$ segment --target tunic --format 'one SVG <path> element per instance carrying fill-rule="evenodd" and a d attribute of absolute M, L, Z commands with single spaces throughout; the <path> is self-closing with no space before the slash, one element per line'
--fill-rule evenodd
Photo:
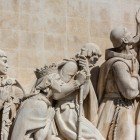
<path fill-rule="evenodd" d="M 59 133 L 62 138 L 62 140 L 76 140 L 78 135 L 78 131 L 79 107 L 79 100 L 80 88 L 74 90 L 72 87 L 68 95 L 63 95 L 63 93 L 59 93 L 59 98 L 55 97 L 58 94 L 54 94 L 54 97 L 57 101 L 56 108 L 56 112 L 55 119 L 58 129 Z M 84 86 L 84 96 L 85 96 L 83 100 L 83 111 L 81 124 L 82 134 L 82 140 L 104 140 L 103 136 L 100 133 L 95 126 L 96 125 L 97 113 L 97 105 L 98 107 L 96 95 L 93 88 L 90 80 L 88 80 Z M 68 87 L 68 83 L 63 83 L 65 82 L 61 81 L 61 85 L 62 87 L 67 85 Z M 71 81 L 74 80 L 72 77 Z M 74 61 L 75 65 L 77 64 Z"/>
<path fill-rule="evenodd" d="M 138 69 L 139 65 L 137 61 L 133 55 L 126 55 L 119 53 L 117 53 L 109 49 L 106 53 L 107 58 L 106 56 L 107 61 L 101 66 L 99 79 L 98 88 L 98 97 L 100 102 L 99 111 L 98 109 L 99 118 L 97 127 L 106 140 L 135 140 L 135 114 L 136 110 L 135 101 L 136 98 L 139 93 L 139 82 Z M 133 76 L 135 72 L 136 76 Z"/>

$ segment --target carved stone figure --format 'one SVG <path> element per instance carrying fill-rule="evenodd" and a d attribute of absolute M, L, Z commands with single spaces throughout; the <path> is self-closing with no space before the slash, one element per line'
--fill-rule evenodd
<path fill-rule="evenodd" d="M 10 133 L 12 126 L 13 121 L 16 115 L 16 112 L 20 103 L 20 99 L 22 99 L 24 95 L 24 91 L 23 89 L 17 80 L 13 78 L 8 77 L 7 72 L 8 67 L 7 62 L 7 57 L 4 51 L 0 50 L 0 105 L 1 123 L 1 140 L 8 140 L 8 137 L 10 137 Z"/>
<path fill-rule="evenodd" d="M 35 72 L 37 79 L 34 86 L 33 87 L 30 95 L 28 95 L 21 105 L 18 112 L 12 134 L 11 139 L 12 140 L 18 139 L 19 140 L 29 139 L 42 140 L 48 139 L 49 140 L 59 140 L 56 135 L 57 135 L 57 131 L 55 127 L 56 127 L 54 123 L 54 118 L 55 112 L 52 106 L 52 97 L 54 93 L 54 91 L 56 92 L 60 88 L 56 81 L 59 77 L 58 73 L 58 69 L 56 65 L 52 64 L 54 65 L 52 65 L 48 67 L 46 66 L 40 69 L 37 69 Z"/>
<path fill-rule="evenodd" d="M 98 97 L 100 105 L 99 108 L 98 115 L 99 113 L 99 118 L 97 127 L 106 140 L 135 140 L 135 134 L 136 130 L 135 121 L 135 115 L 136 111 L 135 100 L 139 93 L 140 85 L 140 78 L 138 74 L 139 69 L 139 65 L 137 60 L 136 57 L 136 53 L 133 47 L 133 44 L 137 42 L 137 41 L 126 28 L 122 27 L 119 27 L 112 30 L 111 33 L 110 37 L 113 44 L 114 48 L 106 50 L 106 62 L 101 66 L 100 71 L 98 86 Z"/>
<path fill-rule="evenodd" d="M 45 67 L 42 69 L 36 71 L 37 79 L 36 83 L 32 90 L 30 97 L 24 101 L 19 110 L 15 123 L 13 130 L 12 136 L 12 140 L 18 139 L 19 140 L 23 140 L 24 138 L 29 139 L 31 138 L 39 140 L 48 139 L 48 140 L 55 139 L 59 139 L 57 136 L 57 132 L 54 121 L 56 122 L 58 130 L 59 136 L 63 139 L 72 140 L 76 140 L 78 136 L 82 139 L 87 139 L 85 140 L 92 139 L 102 140 L 104 139 L 100 133 L 92 123 L 96 123 L 97 117 L 97 112 L 98 106 L 97 99 L 90 81 L 90 74 L 89 67 L 97 61 L 100 55 L 100 51 L 98 47 L 94 44 L 89 43 L 84 46 L 81 50 L 79 55 L 75 59 L 67 60 L 59 65 L 53 65 L 50 67 Z M 80 101 L 81 104 L 84 99 L 84 107 L 87 109 L 83 113 L 83 105 L 82 103 L 79 109 L 79 102 L 78 98 L 79 94 L 83 95 Z M 53 107 L 53 103 L 52 100 L 56 100 L 57 104 Z M 54 111 L 55 106 L 56 115 L 54 119 Z M 19 130 L 19 123 L 23 127 Z M 79 90 L 81 87 L 81 93 Z"/>
<path fill-rule="evenodd" d="M 58 127 L 59 132 L 62 137 L 62 140 L 74 140 L 78 139 L 79 140 L 83 139 L 89 140 L 91 139 L 102 140 L 104 139 L 94 125 L 96 125 L 97 117 L 97 113 L 98 105 L 96 95 L 92 86 L 90 79 L 90 70 L 96 62 L 100 56 L 100 51 L 97 45 L 96 45 L 92 43 L 88 43 L 82 48 L 80 53 L 79 54 L 75 59 L 72 59 L 68 60 L 60 65 L 62 67 L 59 71 L 59 74 L 61 78 L 62 82 L 62 86 L 64 86 L 65 90 L 67 86 L 67 92 L 63 91 L 62 93 L 58 94 L 56 94 L 55 99 L 57 100 L 56 109 L 56 113 L 55 120 Z M 75 77 L 75 76 L 79 69 L 81 69 L 80 73 L 82 72 L 86 73 L 86 78 L 83 84 L 83 79 L 80 78 L 82 77 L 76 77 L 76 79 L 81 83 L 78 83 L 78 87 L 76 84 L 76 88 L 73 84 L 73 87 L 70 83 L 75 83 Z M 80 89 L 79 91 L 79 87 L 80 85 Z"/>

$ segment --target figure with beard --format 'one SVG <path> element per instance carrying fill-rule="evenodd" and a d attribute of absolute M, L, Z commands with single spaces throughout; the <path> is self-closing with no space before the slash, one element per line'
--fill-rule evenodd
<path fill-rule="evenodd" d="M 106 140 L 137 140 L 136 137 L 136 127 L 135 123 L 136 113 L 136 106 L 135 102 L 139 94 L 140 84 L 140 78 L 138 74 L 139 68 L 139 64 L 136 58 L 137 54 L 134 48 L 134 44 L 136 44 L 138 40 L 137 38 L 138 36 L 133 37 L 131 33 L 129 32 L 127 28 L 123 27 L 117 27 L 111 31 L 110 38 L 113 44 L 113 48 L 106 50 L 105 59 L 106 59 L 105 63 L 103 63 L 100 69 L 99 79 L 98 84 L 98 97 L 100 105 L 99 108 L 98 112 L 99 118 L 98 122 L 97 127 Z"/>

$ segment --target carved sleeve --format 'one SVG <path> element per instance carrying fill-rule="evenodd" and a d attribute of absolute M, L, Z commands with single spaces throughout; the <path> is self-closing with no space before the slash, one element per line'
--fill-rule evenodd
<path fill-rule="evenodd" d="M 132 77 L 130 72 L 129 67 L 123 62 L 119 61 L 114 64 L 113 65 L 113 71 L 115 80 L 119 91 L 124 97 L 128 99 L 132 99 L 136 97 L 139 93 L 138 87 L 139 83 L 138 79 L 136 77 Z"/>
<path fill-rule="evenodd" d="M 54 99 L 57 100 L 65 97 L 72 93 L 77 89 L 79 88 L 78 83 L 77 85 L 76 80 L 73 80 L 73 81 L 66 83 L 65 83 L 58 81 L 53 81 L 52 87 L 53 89 L 54 94 L 53 95 Z M 57 85 L 57 89 L 56 86 L 54 88 L 54 84 L 55 85 Z"/>

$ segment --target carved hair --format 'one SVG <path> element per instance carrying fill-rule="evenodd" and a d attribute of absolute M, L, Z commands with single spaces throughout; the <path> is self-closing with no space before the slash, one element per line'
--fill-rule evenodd
<path fill-rule="evenodd" d="M 75 56 L 78 56 L 82 54 L 83 55 L 86 57 L 88 57 L 94 55 L 99 55 L 97 56 L 101 57 L 101 52 L 99 46 L 94 43 L 87 43 L 81 48 L 80 52 Z"/>

